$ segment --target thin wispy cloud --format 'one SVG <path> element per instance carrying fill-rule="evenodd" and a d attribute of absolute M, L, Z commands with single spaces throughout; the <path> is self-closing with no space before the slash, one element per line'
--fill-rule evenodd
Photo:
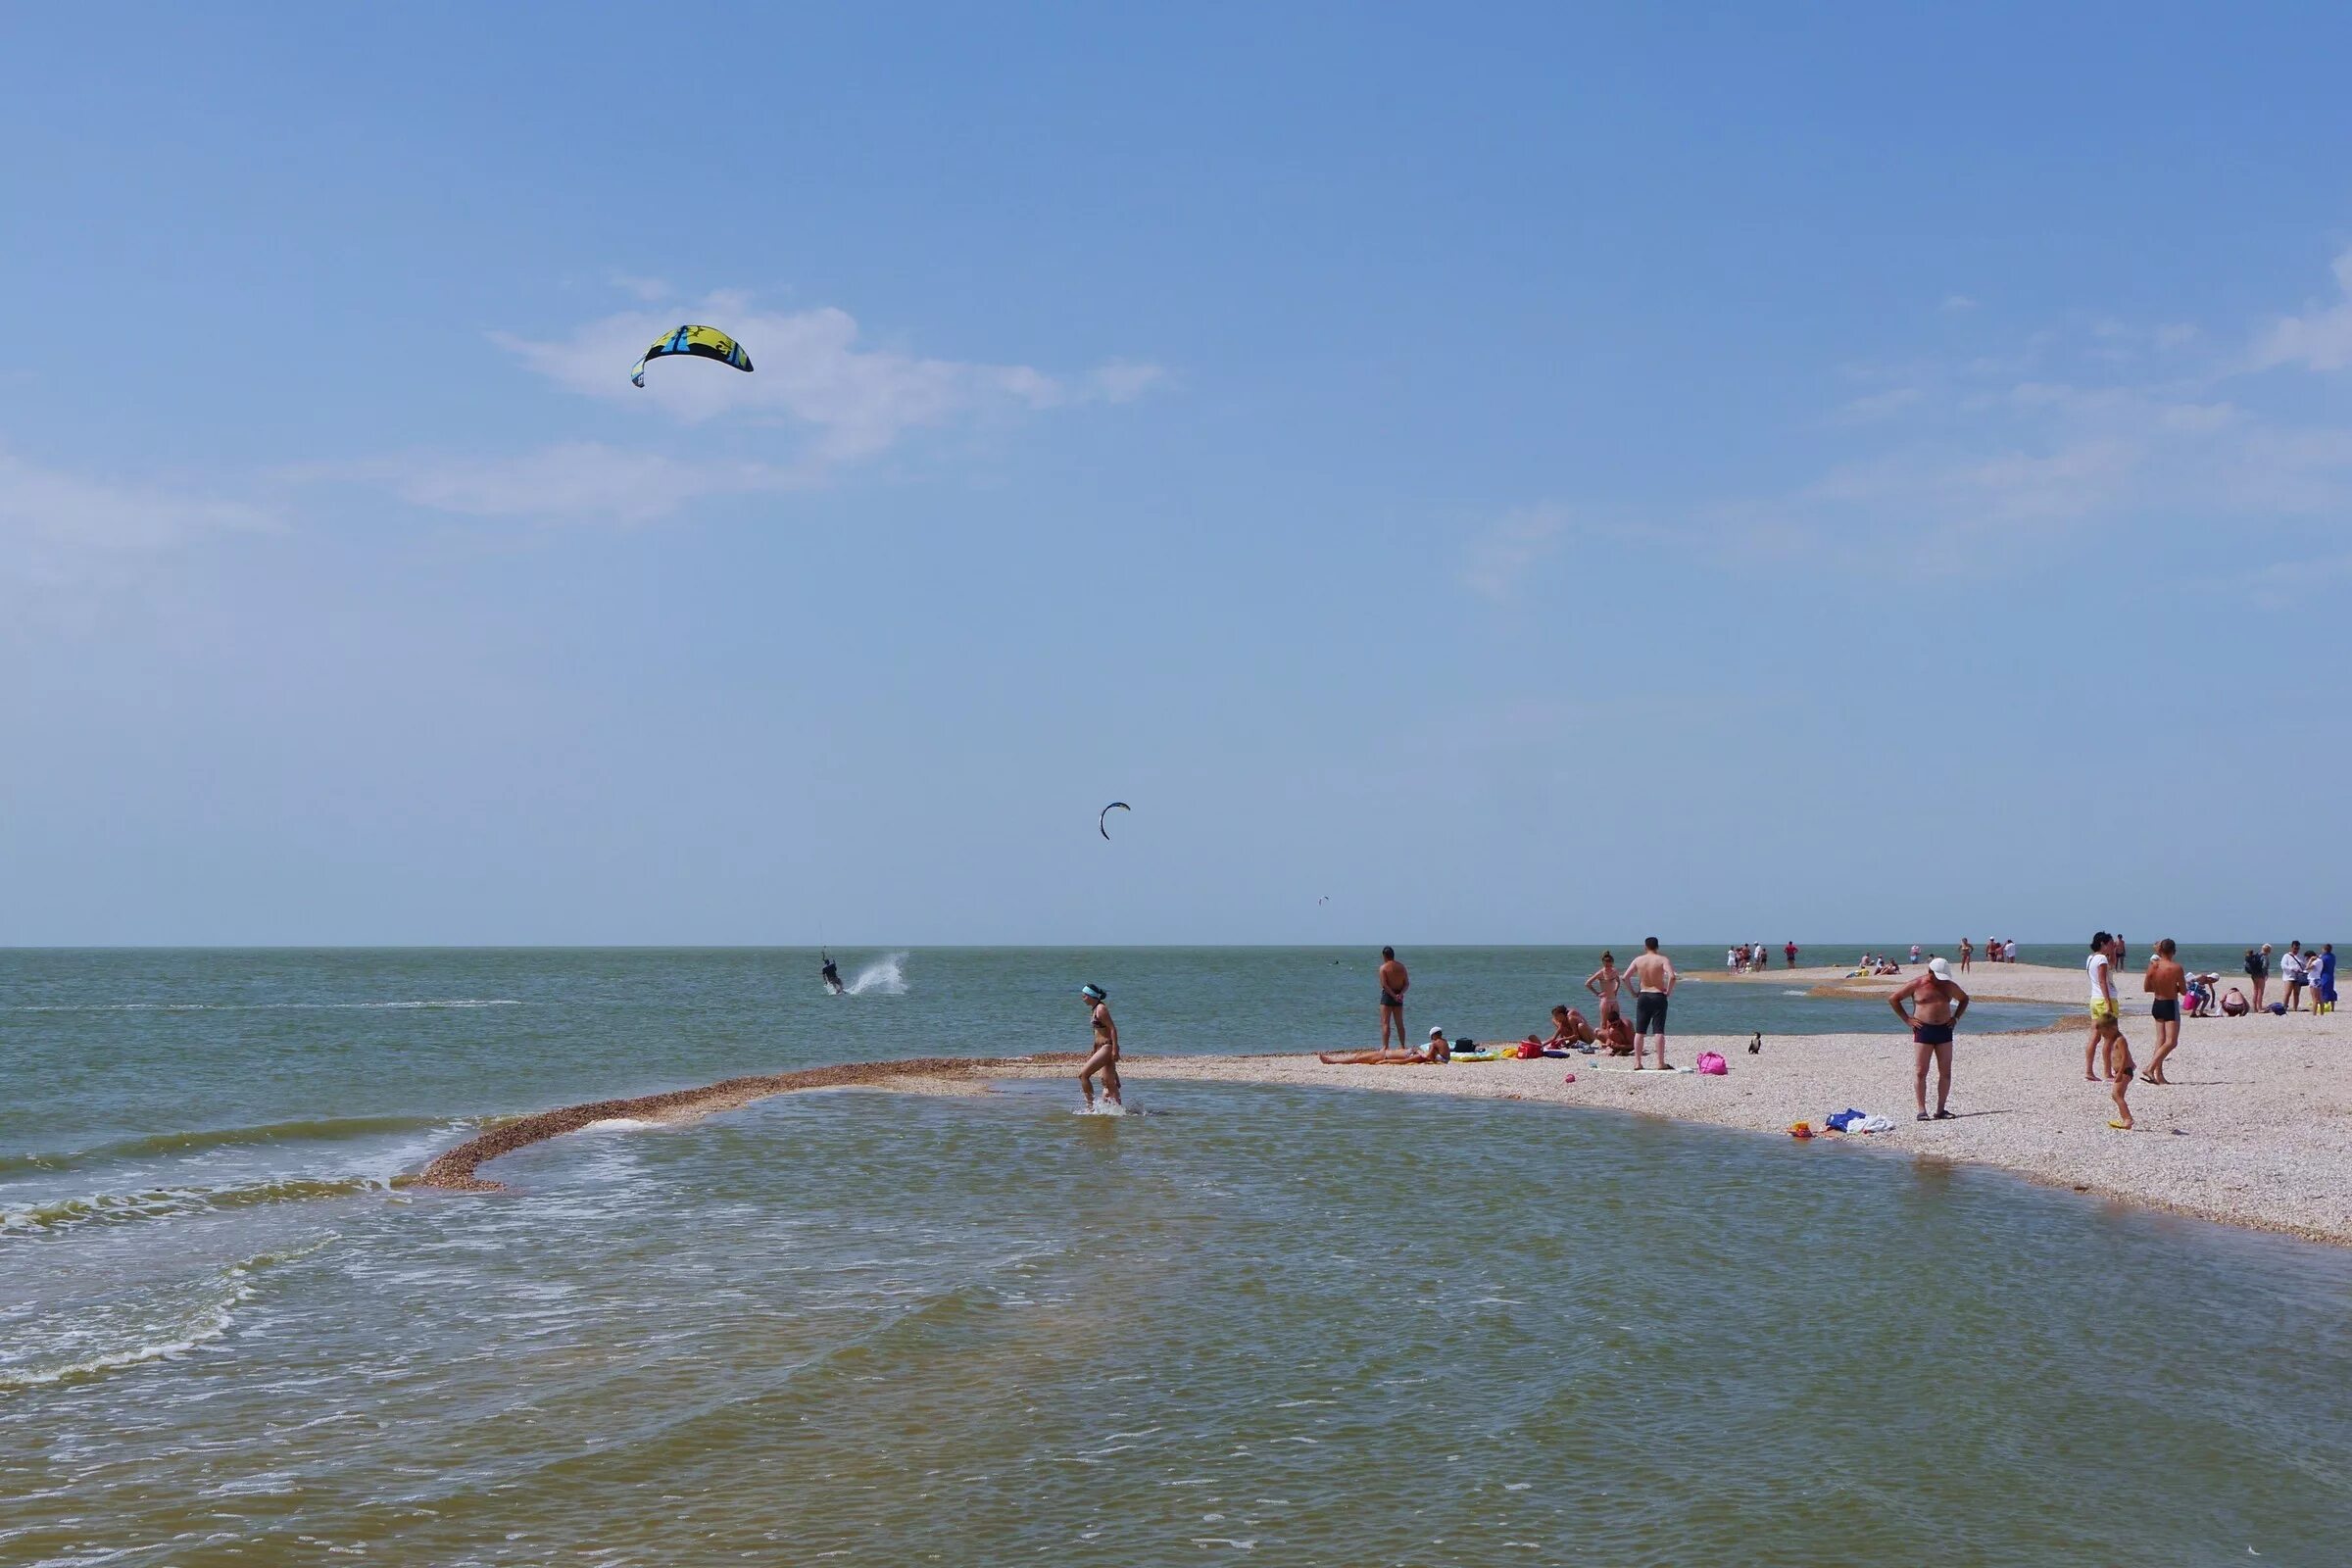
<path fill-rule="evenodd" d="M 741 342 L 757 368 L 750 374 L 681 360 L 650 367 L 645 389 L 631 385 L 627 371 L 649 344 L 681 323 L 678 313 L 626 312 L 600 318 L 551 340 L 499 331 L 491 338 L 526 368 L 569 392 L 630 404 L 689 424 L 728 417 L 805 431 L 816 460 L 839 464 L 876 457 L 909 434 L 1010 414 L 1025 414 L 1090 403 L 1126 403 L 1164 379 L 1160 367 L 1119 360 L 1077 373 L 1051 372 L 1028 365 L 955 361 L 867 345 L 854 317 L 832 306 L 782 314 L 759 311 L 745 295 L 721 292 L 685 307 L 684 319 L 717 325 Z"/>
<path fill-rule="evenodd" d="M 312 469 L 302 477 L 377 485 L 417 507 L 480 517 L 646 524 L 710 497 L 783 492 L 809 487 L 818 477 L 808 470 L 759 462 L 689 462 L 659 453 L 627 450 L 599 443 L 564 443 L 505 457 L 471 458 L 419 454 Z"/>
<path fill-rule="evenodd" d="M 2345 249 L 2334 260 L 2331 267 L 2342 298 L 2331 304 L 2316 306 L 2301 315 L 2282 317 L 2271 322 L 2257 337 L 2252 354 L 2252 366 L 2258 369 L 2297 364 L 2312 370 L 2334 371 L 2352 368 L 2352 248 Z"/>
<path fill-rule="evenodd" d="M 1940 364 L 1840 367 L 1846 379 L 1897 381 L 1838 406 L 1821 423 L 1845 450 L 1809 481 L 1778 494 L 1730 497 L 1656 522 L 1656 532 L 1689 545 L 1691 559 L 1727 567 L 1771 557 L 1869 563 L 1908 571 L 1989 574 L 2029 568 L 2052 539 L 2073 530 L 2141 526 L 2163 518 L 2183 529 L 2238 530 L 2255 521 L 2314 526 L 2352 512 L 2352 426 L 2328 419 L 2328 399 L 2297 398 L 2295 386 L 2258 388 L 2248 369 L 2300 367 L 2326 374 L 2352 367 L 2352 250 L 2333 264 L 2345 301 L 2274 321 L 2260 332 L 2252 362 L 2205 347 L 2218 336 L 2177 319 L 2144 325 L 2107 317 L 2079 321 Z M 1462 579 L 1490 599 L 1534 572 L 1552 547 L 1563 510 L 1540 506 L 1501 519 L 1475 547 Z M 2312 575 L 2298 566 L 2262 591 L 2275 597 Z M 2339 580 L 2331 567 L 2315 580 Z"/>
<path fill-rule="evenodd" d="M 271 508 L 243 500 L 220 498 L 156 482 L 93 476 L 42 465 L 0 449 L 0 582 L 59 592 L 103 585 L 146 569 L 159 558 L 213 536 L 275 529 L 280 519 Z"/>
<path fill-rule="evenodd" d="M 1472 543 L 1460 574 L 1462 582 L 1476 594 L 1501 606 L 1514 601 L 1520 582 L 1536 564 L 1555 549 L 1570 517 L 1565 508 L 1541 506 L 1516 511 L 1484 529 Z"/>

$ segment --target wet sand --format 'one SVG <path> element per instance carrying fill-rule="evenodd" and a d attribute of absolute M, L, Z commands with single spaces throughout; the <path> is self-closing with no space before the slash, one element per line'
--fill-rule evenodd
<path fill-rule="evenodd" d="M 499 1121 L 478 1135 L 435 1157 L 411 1185 L 473 1192 L 500 1191 L 502 1185 L 478 1176 L 481 1165 L 521 1149 L 603 1121 L 683 1122 L 784 1093 L 846 1087 L 887 1087 L 935 1093 L 964 1085 L 976 1086 L 985 1075 L 1034 1067 L 1076 1066 L 1082 1057 L 1039 1055 L 1024 1057 L 926 1057 L 893 1061 L 840 1064 L 768 1075 L 738 1077 L 704 1086 L 632 1098 L 585 1102 Z"/>

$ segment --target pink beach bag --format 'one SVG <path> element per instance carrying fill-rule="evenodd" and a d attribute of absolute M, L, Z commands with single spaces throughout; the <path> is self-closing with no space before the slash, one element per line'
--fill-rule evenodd
<path fill-rule="evenodd" d="M 1728 1064 L 1725 1057 L 1717 1053 L 1710 1051 L 1701 1053 L 1696 1057 L 1695 1068 L 1698 1073 L 1712 1075 L 1728 1075 Z"/>

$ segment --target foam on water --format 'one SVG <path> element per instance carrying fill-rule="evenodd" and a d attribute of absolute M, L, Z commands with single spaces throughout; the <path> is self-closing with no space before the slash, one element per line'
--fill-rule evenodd
<path fill-rule="evenodd" d="M 126 1193 L 99 1193 L 36 1203 L 23 1209 L 0 1211 L 0 1237 L 65 1232 L 82 1226 L 178 1218 L 272 1203 L 353 1196 L 369 1191 L 390 1191 L 389 1184 L 361 1176 L 335 1179 L 288 1179 L 212 1188 L 199 1187 L 172 1188 Z"/>
<path fill-rule="evenodd" d="M 852 996 L 876 995 L 904 995 L 908 990 L 903 969 L 909 955 L 906 952 L 895 952 L 866 965 L 845 986 L 845 994 Z"/>
<path fill-rule="evenodd" d="M 321 1242 L 290 1251 L 259 1253 L 192 1278 L 160 1282 L 119 1292 L 101 1300 L 76 1302 L 70 1311 L 0 1316 L 0 1393 L 56 1384 L 180 1356 L 226 1336 L 236 1309 L 257 1296 L 256 1274 L 318 1250 Z"/>

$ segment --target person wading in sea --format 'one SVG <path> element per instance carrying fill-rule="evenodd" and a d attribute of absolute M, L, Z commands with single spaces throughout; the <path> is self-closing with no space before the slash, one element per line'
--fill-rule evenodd
<path fill-rule="evenodd" d="M 1637 1071 L 1644 1069 L 1647 1039 L 1654 1034 L 1657 1042 L 1657 1067 L 1662 1070 L 1670 1067 L 1666 1057 L 1666 1020 L 1669 1001 L 1678 977 L 1670 958 L 1660 952 L 1657 937 L 1644 939 L 1644 952 L 1628 966 L 1625 974 L 1636 986 Z"/>
<path fill-rule="evenodd" d="M 1093 1078 L 1099 1071 L 1102 1076 L 1105 1096 L 1110 1103 L 1123 1109 L 1120 1081 L 1116 1065 L 1120 1055 L 1119 1032 L 1107 1006 L 1106 992 L 1091 983 L 1081 987 L 1080 994 L 1088 1003 L 1094 1043 L 1092 1052 L 1082 1069 L 1080 1079 L 1087 1108 L 1092 1109 L 1095 1100 Z"/>
<path fill-rule="evenodd" d="M 1949 966 L 1942 957 L 1932 958 L 1925 973 L 1906 984 L 1890 997 L 1890 1006 L 1911 1031 L 1915 1045 L 1915 1098 L 1918 1120 L 1954 1119 L 1947 1106 L 1952 1071 L 1954 1031 L 1971 999 L 1951 977 Z M 1931 1059 L 1937 1067 L 1936 1106 L 1932 1116 L 1927 1107 L 1926 1087 Z M 1915 1004 L 1916 1012 L 1906 1009 L 1907 1002 Z"/>
<path fill-rule="evenodd" d="M 1400 1050 L 1410 1050 L 1404 1027 L 1404 999 L 1410 983 L 1406 968 L 1396 959 L 1394 947 L 1383 947 L 1378 974 L 1380 991 L 1381 1050 L 1389 1049 L 1392 1026 L 1395 1031 L 1396 1046 Z"/>

